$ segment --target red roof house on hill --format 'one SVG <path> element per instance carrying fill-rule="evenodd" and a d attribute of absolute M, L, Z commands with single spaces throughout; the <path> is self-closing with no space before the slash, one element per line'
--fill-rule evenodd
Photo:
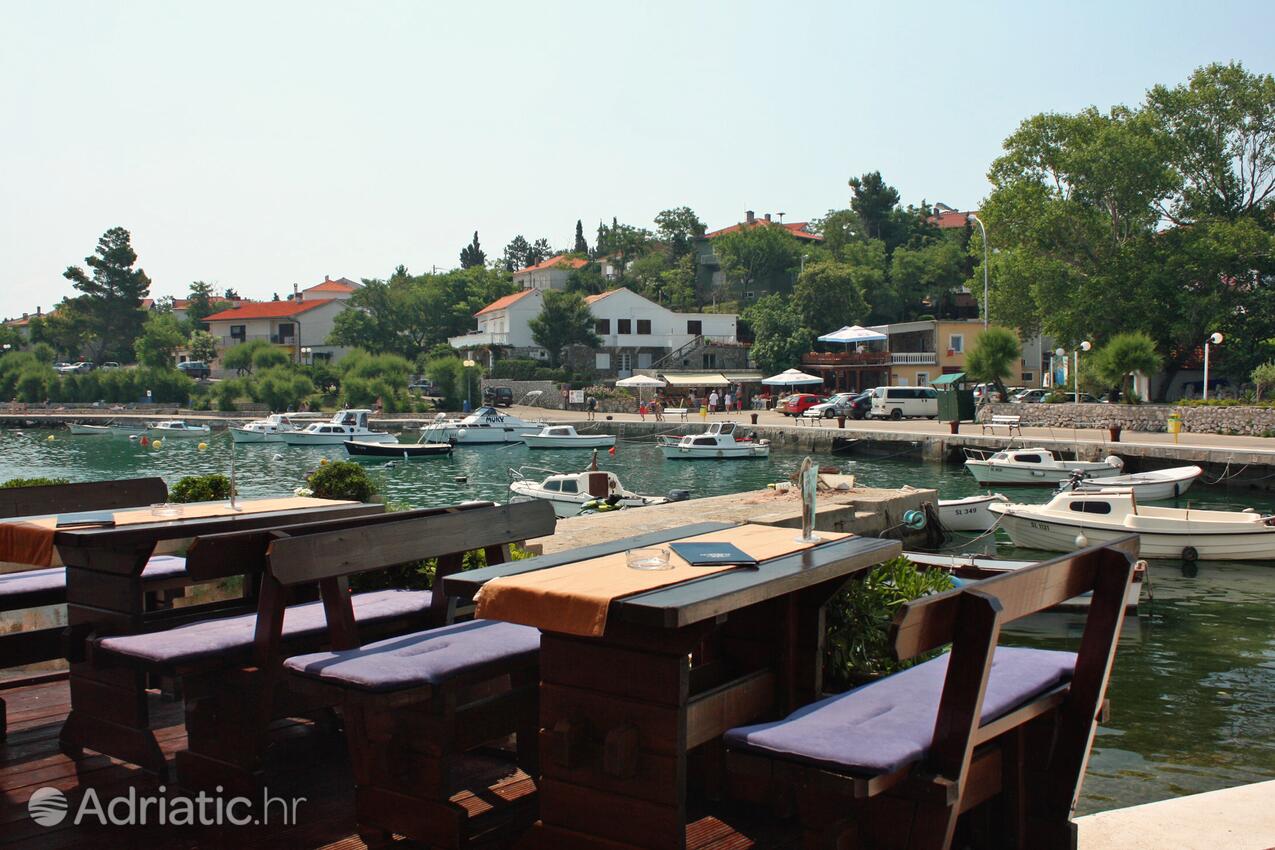
<path fill-rule="evenodd" d="M 765 214 L 763 218 L 758 219 L 752 209 L 745 212 L 745 221 L 727 227 L 705 233 L 704 238 L 711 240 L 722 235 L 757 226 L 774 226 L 782 228 L 798 239 L 811 242 L 823 242 L 823 237 L 810 230 L 809 222 L 775 222 L 769 213 Z"/>
<path fill-rule="evenodd" d="M 582 258 L 559 254 L 535 265 L 526 267 L 513 273 L 513 281 L 523 289 L 565 289 L 571 272 L 586 265 L 588 261 Z"/>

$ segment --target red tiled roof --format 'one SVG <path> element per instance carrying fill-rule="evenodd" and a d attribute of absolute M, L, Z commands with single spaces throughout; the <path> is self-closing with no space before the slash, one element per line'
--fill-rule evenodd
<path fill-rule="evenodd" d="M 940 229 L 952 229 L 963 228 L 967 225 L 969 212 L 964 212 L 952 210 L 944 210 L 935 215 L 929 216 L 926 222 L 937 225 Z"/>
<path fill-rule="evenodd" d="M 564 264 L 572 270 L 579 269 L 587 264 L 587 260 L 580 258 L 569 258 L 565 254 L 552 257 L 536 265 L 523 268 L 514 273 L 519 274 L 556 267 Z"/>
<path fill-rule="evenodd" d="M 602 293 L 585 296 L 586 303 L 591 304 L 619 291 L 626 291 L 627 287 L 619 287 Z"/>
<path fill-rule="evenodd" d="M 213 314 L 205 318 L 205 322 L 269 318 L 285 318 L 301 314 L 331 302 L 334 299 L 313 299 L 297 303 L 293 301 L 277 301 L 244 303 L 234 308 Z"/>
<path fill-rule="evenodd" d="M 306 292 L 335 292 L 350 293 L 357 290 L 358 286 L 343 279 L 341 280 L 328 280 L 303 290 Z"/>
<path fill-rule="evenodd" d="M 536 290 L 530 289 L 524 289 L 520 291 L 500 298 L 490 303 L 474 314 L 476 316 L 506 308 L 516 302 L 520 300 Z"/>
<path fill-rule="evenodd" d="M 809 222 L 776 222 L 763 219 L 755 219 L 751 225 L 744 221 L 728 227 L 706 233 L 705 238 L 712 239 L 722 235 L 741 230 L 751 226 L 766 225 L 778 226 L 785 229 L 796 238 L 812 241 L 823 241 L 823 237 L 808 230 Z"/>

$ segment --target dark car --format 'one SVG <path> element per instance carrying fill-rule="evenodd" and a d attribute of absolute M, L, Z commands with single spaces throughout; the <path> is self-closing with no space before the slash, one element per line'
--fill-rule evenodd
<path fill-rule="evenodd" d="M 846 407 L 846 413 L 849 418 L 856 420 L 861 420 L 866 417 L 871 407 L 872 395 L 872 391 L 869 390 L 855 395 L 850 401 Z"/>
<path fill-rule="evenodd" d="M 513 405 L 513 392 L 511 388 L 507 387 L 489 387 L 484 390 L 484 399 L 487 404 L 497 407 L 501 406 L 510 407 Z"/>
<path fill-rule="evenodd" d="M 826 401 L 826 397 L 809 393 L 795 393 L 786 398 L 780 411 L 786 416 L 800 416 L 809 408 Z"/>
<path fill-rule="evenodd" d="M 184 373 L 189 376 L 196 379 L 206 379 L 210 377 L 211 371 L 209 366 L 205 363 L 201 361 L 187 361 L 177 364 L 177 368 Z"/>

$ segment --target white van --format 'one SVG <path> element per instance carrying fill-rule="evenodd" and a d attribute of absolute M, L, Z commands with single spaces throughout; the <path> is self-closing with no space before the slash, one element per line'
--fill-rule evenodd
<path fill-rule="evenodd" d="M 938 414 L 938 395 L 936 390 L 930 387 L 915 387 L 889 386 L 874 388 L 868 416 L 875 418 L 888 418 L 896 420 L 906 417 L 923 417 L 935 420 Z"/>

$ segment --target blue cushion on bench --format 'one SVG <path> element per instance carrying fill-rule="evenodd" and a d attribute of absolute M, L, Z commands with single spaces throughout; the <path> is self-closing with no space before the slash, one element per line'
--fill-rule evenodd
<path fill-rule="evenodd" d="M 782 721 L 735 728 L 725 733 L 726 746 L 858 774 L 873 775 L 893 772 L 924 757 L 931 744 L 949 657 L 946 653 L 930 661 L 840 695 L 824 699 L 799 710 Z M 1043 693 L 1070 680 L 1076 661 L 1075 653 L 1014 647 L 996 648 L 981 717 L 983 724 L 995 719 Z"/>
<path fill-rule="evenodd" d="M 158 632 L 102 638 L 95 643 L 98 648 L 110 653 L 154 664 L 176 667 L 191 664 L 213 657 L 247 653 L 253 645 L 257 618 L 256 612 L 201 621 Z M 352 599 L 356 622 L 360 625 L 371 625 L 406 616 L 422 615 L 430 609 L 432 594 L 428 591 L 385 590 L 354 595 Z M 327 626 L 321 601 L 286 608 L 282 635 L 285 641 L 319 638 L 326 634 Z"/>
<path fill-rule="evenodd" d="M 9 604 L 20 605 L 22 597 L 37 594 L 43 595 L 60 591 L 64 593 L 66 585 L 65 568 L 56 567 L 0 574 L 0 605 Z M 185 574 L 186 564 L 184 557 L 164 555 L 152 557 L 143 570 L 143 580 L 161 580 L 180 577 Z"/>
<path fill-rule="evenodd" d="M 541 633 L 535 628 L 492 620 L 475 620 L 371 643 L 357 650 L 313 653 L 287 659 L 284 666 L 294 673 L 337 685 L 374 692 L 384 692 L 442 684 L 460 675 L 478 670 L 495 663 L 529 661 L 538 654 Z"/>

